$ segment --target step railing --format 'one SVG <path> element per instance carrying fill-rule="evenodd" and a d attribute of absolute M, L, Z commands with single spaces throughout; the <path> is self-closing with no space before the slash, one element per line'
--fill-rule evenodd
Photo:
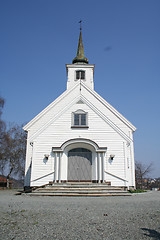
<path fill-rule="evenodd" d="M 32 182 L 39 180 L 50 175 L 54 173 L 56 171 L 54 171 L 50 173 L 42 176 L 38 178 L 31 181 Z"/>
<path fill-rule="evenodd" d="M 129 181 L 125 179 L 120 177 L 108 172 L 109 171 L 103 171 L 106 173 L 112 176 L 121 180 L 125 182 L 125 183 Z"/>

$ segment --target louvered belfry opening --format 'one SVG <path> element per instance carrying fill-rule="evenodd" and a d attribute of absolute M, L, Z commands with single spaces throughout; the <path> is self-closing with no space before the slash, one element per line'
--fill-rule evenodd
<path fill-rule="evenodd" d="M 92 181 L 92 153 L 90 150 L 83 148 L 74 148 L 68 152 L 68 181 L 83 182 Z"/>

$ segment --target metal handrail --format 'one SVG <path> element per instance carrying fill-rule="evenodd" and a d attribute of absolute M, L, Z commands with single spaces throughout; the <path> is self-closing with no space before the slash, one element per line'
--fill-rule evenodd
<path fill-rule="evenodd" d="M 106 171 L 103 171 L 106 173 L 112 176 L 117 178 L 126 182 L 128 182 L 128 180 L 122 178 L 113 174 Z"/>
<path fill-rule="evenodd" d="M 38 178 L 31 181 L 31 182 L 36 181 L 50 175 L 54 173 L 56 171 L 54 171 L 48 174 Z"/>

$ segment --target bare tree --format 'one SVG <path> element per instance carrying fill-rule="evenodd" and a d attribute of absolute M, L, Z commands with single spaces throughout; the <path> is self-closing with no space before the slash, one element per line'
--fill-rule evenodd
<path fill-rule="evenodd" d="M 152 169 L 153 165 L 151 162 L 150 164 L 146 166 L 145 164 L 138 162 L 135 163 L 135 168 L 136 184 L 136 188 L 142 189 L 143 185 L 143 181 L 145 177 L 147 177 L 150 172 L 152 172 Z"/>
<path fill-rule="evenodd" d="M 5 101 L 0 95 L 0 117 L 1 119 L 2 109 L 4 106 Z"/>
<path fill-rule="evenodd" d="M 2 111 L 2 110 L 4 106 L 5 101 L 4 100 L 1 96 L 0 99 L 0 144 L 2 140 L 1 140 L 3 136 L 3 134 L 5 131 L 5 126 L 6 128 L 5 122 L 1 119 Z"/>
<path fill-rule="evenodd" d="M 3 141 L 2 147 L 3 151 L 3 161 L 5 161 L 5 170 L 7 173 L 7 181 L 9 185 L 9 181 L 9 180 L 11 176 L 17 177 L 23 179 L 24 175 L 25 156 L 26 146 L 26 133 L 22 130 L 22 126 L 14 125 L 8 130 L 4 136 Z M 8 185 L 7 185 L 8 188 L 10 186 Z"/>
<path fill-rule="evenodd" d="M 5 102 L 3 98 L 1 96 L 0 99 L 0 171 L 3 176 L 4 173 L 7 174 L 7 187 L 9 187 L 9 178 L 12 176 L 22 179 L 24 178 L 24 169 L 25 161 L 26 141 L 26 133 L 23 131 L 22 126 L 16 125 L 12 125 L 6 129 L 6 125 L 4 121 L 1 120 L 2 111 Z"/>
<path fill-rule="evenodd" d="M 3 159 L 3 148 L 2 150 L 3 141 L 6 131 L 6 126 L 5 122 L 1 119 L 2 111 L 2 110 L 4 106 L 5 101 L 0 95 L 0 170 L 3 175 L 5 165 L 5 161 Z"/>

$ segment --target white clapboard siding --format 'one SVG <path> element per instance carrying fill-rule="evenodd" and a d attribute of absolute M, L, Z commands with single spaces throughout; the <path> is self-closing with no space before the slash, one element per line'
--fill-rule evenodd
<path fill-rule="evenodd" d="M 90 90 L 90 92 L 93 94 L 88 94 L 88 89 L 86 88 L 82 88 L 81 94 L 85 97 L 86 97 L 86 100 L 94 105 L 96 109 L 97 109 L 101 112 L 117 126 L 121 129 L 128 135 L 129 135 L 129 130 L 130 130 L 124 121 L 123 121 L 115 115 L 112 111 L 107 108 L 106 107 L 100 100 L 97 100 L 99 96 L 98 95 L 97 93 L 97 98 L 95 98 L 94 92 Z"/>
<path fill-rule="evenodd" d="M 54 159 L 52 156 L 52 147 L 59 147 L 66 141 L 70 139 L 77 138 L 85 138 L 90 139 L 94 141 L 101 147 L 107 147 L 107 156 L 105 160 L 104 166 L 106 171 L 110 172 L 115 175 L 117 175 L 122 178 L 125 178 L 124 164 L 124 160 L 123 143 L 125 140 L 110 126 L 102 119 L 91 109 L 85 104 L 74 104 L 63 114 L 54 122 L 45 129 L 35 140 L 36 148 L 36 152 L 34 157 L 34 161 L 32 165 L 32 172 L 31 185 L 41 185 L 45 184 L 48 180 L 53 181 L 54 174 L 51 175 L 36 181 L 32 181 L 54 171 Z M 78 109 L 82 109 L 88 113 L 88 121 L 89 129 L 71 129 L 71 117 L 72 113 Z M 124 181 L 117 179 L 110 175 L 105 174 L 106 180 L 111 182 L 115 185 L 124 186 Z M 51 156 L 45 164 L 43 160 L 45 154 L 50 154 Z M 115 154 L 115 158 L 112 163 L 108 161 L 110 154 Z"/>
<path fill-rule="evenodd" d="M 64 96 L 59 98 L 61 100 L 57 100 L 51 104 L 43 111 L 36 117 L 34 121 L 31 121 L 31 123 L 25 126 L 24 129 L 28 129 L 31 130 L 30 136 L 34 135 L 37 131 L 40 131 L 40 129 L 45 127 L 45 125 L 55 119 L 58 114 L 60 114 L 69 106 L 79 97 L 80 97 L 85 100 L 87 104 L 91 107 L 93 107 L 95 111 L 97 110 L 98 112 L 102 114 L 112 123 L 117 126 L 125 132 L 125 134 L 129 135 L 129 131 L 128 127 L 125 122 L 121 120 L 109 109 L 98 99 L 98 94 L 96 98 L 95 97 L 95 92 L 88 88 L 84 85 L 81 86 L 81 91 L 79 90 L 80 86 L 78 84 L 73 87 L 72 92 L 68 91 L 64 92 Z"/>
<path fill-rule="evenodd" d="M 85 70 L 85 83 L 89 88 L 94 89 L 93 77 L 94 65 L 88 64 L 89 65 L 84 65 L 84 64 L 77 66 L 78 65 L 68 64 L 66 65 L 67 71 L 67 89 L 72 88 L 75 84 L 76 77 L 75 70 Z"/>
<path fill-rule="evenodd" d="M 78 95 L 79 90 L 78 86 L 74 86 L 73 89 L 72 94 L 70 94 L 72 89 L 68 90 L 67 90 L 61 95 L 53 102 L 41 112 L 32 120 L 25 126 L 24 127 L 25 130 L 31 130 L 30 137 L 35 133 L 42 127 L 47 123 L 51 121 L 58 113 L 64 109 L 67 104 L 71 104 Z"/>
<path fill-rule="evenodd" d="M 135 131 L 135 127 L 102 98 L 99 95 L 84 84 L 77 81 L 77 83 L 66 91 L 31 121 L 23 128 L 28 132 L 28 137 L 25 174 L 26 174 L 25 183 L 26 186 L 39 186 L 47 183 L 55 179 L 54 172 L 54 155 L 52 151 L 52 147 L 60 147 L 65 142 L 71 139 L 89 139 L 97 143 L 99 147 L 104 147 L 108 149 L 104 157 L 104 170 L 106 171 L 104 174 L 105 180 L 116 186 L 134 186 L 134 164 L 133 141 L 133 132 Z M 72 113 L 78 110 L 79 108 L 88 113 L 88 128 L 71 128 L 72 124 Z M 61 180 L 67 180 L 67 156 L 64 152 L 62 155 L 62 161 L 63 167 L 61 173 Z M 44 154 L 49 154 L 49 158 L 47 162 L 44 158 Z M 112 154 L 116 155 L 114 159 L 110 162 L 110 155 Z M 80 99 L 84 104 L 78 104 Z M 31 183 L 29 179 L 30 179 L 29 175 L 31 175 Z M 32 162 L 32 167 L 30 167 Z"/>

